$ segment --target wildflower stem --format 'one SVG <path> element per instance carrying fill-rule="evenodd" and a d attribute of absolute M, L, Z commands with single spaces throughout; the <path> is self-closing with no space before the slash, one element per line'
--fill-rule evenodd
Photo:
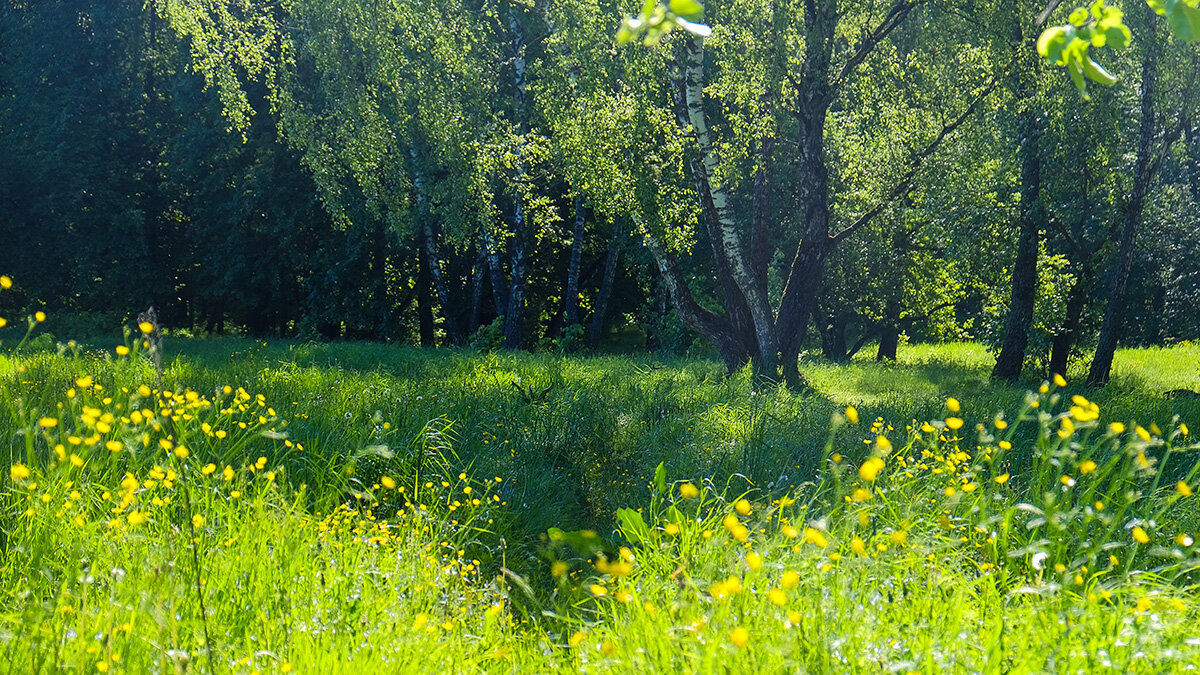
<path fill-rule="evenodd" d="M 200 612 L 201 622 L 205 638 L 205 648 L 210 675 L 215 675 L 215 668 L 213 654 L 213 645 L 207 621 L 207 614 L 201 580 L 202 569 L 198 541 L 196 534 L 192 501 L 190 497 L 190 490 L 186 481 L 181 481 L 185 503 L 186 511 L 185 524 L 188 529 L 193 561 L 195 588 Z"/>

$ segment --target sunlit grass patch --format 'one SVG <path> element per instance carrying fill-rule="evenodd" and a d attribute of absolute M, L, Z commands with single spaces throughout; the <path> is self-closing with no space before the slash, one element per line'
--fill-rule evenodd
<path fill-rule="evenodd" d="M 307 345 L 241 340 L 169 344 L 161 382 L 135 326 L 124 343 L 0 356 L 0 448 L 0 670 L 104 672 L 582 672 L 712 671 L 779 672 L 1167 672 L 1200 662 L 1194 581 L 1200 525 L 1200 479 L 1188 401 L 1161 398 L 1152 361 L 1133 369 L 1155 379 L 1096 392 L 1068 382 L 1030 382 L 1032 389 L 988 385 L 963 354 L 938 363 L 935 349 L 910 362 L 816 367 L 817 394 L 755 387 L 747 372 L 725 379 L 716 363 L 423 351 L 379 345 Z M 1190 357 L 1187 346 L 1153 356 L 1166 364 Z M 886 404 L 869 392 L 890 387 Z"/>

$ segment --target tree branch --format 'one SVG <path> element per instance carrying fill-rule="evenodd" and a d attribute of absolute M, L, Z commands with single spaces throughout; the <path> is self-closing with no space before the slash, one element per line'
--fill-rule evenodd
<path fill-rule="evenodd" d="M 849 58 L 831 84 L 834 89 L 838 88 L 856 67 L 860 65 L 881 41 L 893 30 L 900 25 L 911 11 L 919 4 L 922 0 L 896 0 L 881 22 L 860 41 L 853 55 Z"/>
<path fill-rule="evenodd" d="M 1035 19 L 1034 26 L 1039 29 L 1045 25 L 1051 15 L 1061 4 L 1063 0 L 1050 0 L 1046 7 L 1039 13 Z"/>
<path fill-rule="evenodd" d="M 910 160 L 908 169 L 885 198 L 862 215 L 854 223 L 829 237 L 835 243 L 846 238 L 865 225 L 896 199 L 910 190 L 913 179 L 926 160 L 948 136 L 960 127 L 975 111 L 981 102 L 995 90 L 1001 80 L 1000 76 L 996 76 L 990 84 L 980 92 L 963 113 L 942 128 L 936 137 L 919 153 Z"/>

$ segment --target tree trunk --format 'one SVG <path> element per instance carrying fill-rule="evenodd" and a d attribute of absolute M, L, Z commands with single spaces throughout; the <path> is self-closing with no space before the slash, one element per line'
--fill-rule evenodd
<path fill-rule="evenodd" d="M 432 311 L 432 301 L 428 268 L 423 259 L 425 255 L 424 249 L 422 247 L 419 251 L 417 286 L 417 303 L 419 326 L 419 339 L 422 347 L 432 347 L 436 345 L 434 319 Z"/>
<path fill-rule="evenodd" d="M 372 329 L 371 334 L 374 339 L 381 340 L 386 336 L 389 326 L 389 291 L 387 279 L 387 265 L 388 245 L 385 226 L 382 220 L 377 220 L 372 233 L 370 265 L 372 278 L 371 287 L 373 291 L 371 301 Z"/>
<path fill-rule="evenodd" d="M 510 349 L 520 349 L 523 340 L 525 313 L 525 295 L 528 271 L 527 242 L 527 226 L 523 191 L 520 185 L 525 179 L 528 169 L 521 158 L 517 163 L 514 190 L 514 208 L 508 304 L 505 316 L 503 347 Z M 511 47 L 513 70 L 514 99 L 513 106 L 518 142 L 522 146 L 528 131 L 527 80 L 525 52 L 526 48 L 524 29 L 516 8 L 510 4 L 508 8 L 508 24 L 512 36 Z"/>
<path fill-rule="evenodd" d="M 1200 121 L 1197 121 L 1187 127 L 1186 136 L 1186 168 L 1189 179 L 1190 189 L 1194 199 L 1200 200 Z"/>
<path fill-rule="evenodd" d="M 691 158 L 689 164 L 701 211 L 700 220 L 708 237 L 716 270 L 716 279 L 721 295 L 721 306 L 733 331 L 744 344 L 746 350 L 754 359 L 758 352 L 752 318 L 744 295 L 734 279 L 726 256 L 721 249 L 721 235 L 715 206 L 713 202 L 708 175 L 700 154 L 694 154 Z M 684 70 L 672 68 L 672 77 L 676 119 L 680 129 L 688 133 L 694 133 L 689 115 L 687 95 L 687 77 Z"/>
<path fill-rule="evenodd" d="M 485 227 L 481 236 L 489 270 L 493 296 L 497 317 L 504 317 L 508 308 L 508 294 L 503 267 L 499 251 L 494 245 L 490 232 Z"/>
<path fill-rule="evenodd" d="M 410 147 L 410 154 L 413 164 L 413 178 L 417 204 L 417 218 L 419 222 L 421 244 L 425 251 L 425 262 L 440 304 L 447 336 L 453 345 L 462 345 L 462 337 L 451 302 L 447 285 L 443 274 L 430 212 L 426 196 L 426 187 L 416 145 Z"/>
<path fill-rule="evenodd" d="M 743 297 L 752 319 L 757 355 L 755 366 L 758 373 L 772 378 L 778 375 L 779 344 L 776 335 L 774 314 L 771 309 L 766 290 L 759 282 L 762 277 L 751 270 L 751 262 L 735 223 L 731 198 L 727 187 L 717 179 L 719 160 L 707 123 L 703 99 L 704 65 L 703 40 L 697 36 L 685 41 L 685 61 L 683 75 L 684 98 L 687 116 L 698 147 L 707 190 L 700 190 L 711 234 L 716 235 L 713 244 L 717 249 L 717 257 L 727 263 L 729 273 Z"/>
<path fill-rule="evenodd" d="M 685 324 L 711 341 L 717 349 L 729 372 L 734 372 L 749 360 L 749 353 L 728 321 L 700 305 L 695 300 L 673 257 L 654 234 L 647 232 L 645 239 L 646 245 L 654 257 L 673 304 Z"/>
<path fill-rule="evenodd" d="M 791 264 L 778 312 L 776 326 L 781 348 L 780 358 L 784 379 L 791 388 L 800 388 L 803 382 L 798 369 L 798 357 L 810 317 L 816 309 L 816 296 L 828 252 L 832 244 L 829 234 L 828 171 L 824 142 L 824 129 L 833 92 L 830 83 L 830 63 L 837 17 L 836 2 L 826 1 L 806 3 L 804 12 L 806 37 L 804 60 L 798 90 L 791 111 L 797 124 L 799 154 L 794 188 L 804 219 L 802 236 Z"/>
<path fill-rule="evenodd" d="M 838 312 L 829 318 L 824 329 L 821 333 L 823 355 L 828 359 L 839 362 L 847 360 L 846 329 L 846 318 L 844 314 Z"/>
<path fill-rule="evenodd" d="M 1152 37 L 1143 47 L 1140 131 L 1132 191 L 1125 209 L 1118 253 L 1110 275 L 1108 300 L 1097 347 L 1087 378 L 1089 384 L 1102 387 L 1109 381 L 1126 299 L 1126 289 L 1136 243 L 1137 230 L 1142 220 L 1145 200 L 1157 166 L 1152 156 L 1155 131 L 1154 101 L 1157 76 L 1157 60 Z M 1149 34 L 1153 37 L 1158 17 L 1151 13 L 1149 21 Z M 1174 139 L 1169 137 L 1165 140 L 1162 155 Z"/>
<path fill-rule="evenodd" d="M 873 328 L 869 329 L 864 326 L 862 333 L 856 341 L 846 352 L 844 360 L 848 362 L 865 346 L 867 342 L 880 332 L 880 328 Z"/>
<path fill-rule="evenodd" d="M 892 299 L 886 303 L 880 328 L 880 340 L 875 361 L 882 361 L 887 360 L 896 361 L 899 338 L 902 329 L 900 317 L 901 312 L 898 300 Z"/>
<path fill-rule="evenodd" d="M 1083 312 L 1092 290 L 1091 275 L 1087 270 L 1081 270 L 1068 294 L 1063 323 L 1060 329 L 1053 338 L 1049 366 L 1049 374 L 1065 376 Z"/>
<path fill-rule="evenodd" d="M 590 350 L 594 351 L 599 347 L 608 305 L 611 295 L 618 267 L 620 247 L 620 239 L 622 232 L 619 218 L 614 220 L 613 229 L 606 256 L 604 271 L 590 324 L 588 340 L 588 346 Z"/>
<path fill-rule="evenodd" d="M 722 307 L 734 332 L 744 344 L 752 359 L 757 357 L 759 351 L 755 336 L 754 322 L 744 296 L 733 276 L 728 260 L 721 250 L 721 235 L 709 191 L 707 173 L 698 157 L 691 160 L 693 179 L 700 197 L 701 219 L 711 246 L 717 281 L 721 292 Z"/>
<path fill-rule="evenodd" d="M 472 284 L 471 303 L 468 324 L 467 335 L 473 335 L 479 328 L 484 276 L 487 264 L 486 253 L 484 246 L 478 246 L 472 272 Z"/>
<path fill-rule="evenodd" d="M 798 168 L 798 191 L 805 217 L 804 235 L 793 258 L 778 313 L 777 330 L 781 346 L 781 365 L 785 381 L 794 389 L 803 383 L 798 370 L 798 355 L 802 345 L 809 320 L 816 307 L 816 297 L 830 245 L 828 225 L 828 172 L 825 162 L 823 142 L 824 110 L 815 119 L 807 119 L 807 128 L 802 139 L 802 151 Z"/>
<path fill-rule="evenodd" d="M 508 305 L 505 315 L 504 336 L 503 347 L 510 349 L 519 349 L 522 345 L 524 329 L 525 290 L 528 271 L 526 235 L 522 200 L 519 196 L 516 201 L 511 256 L 511 274 L 508 295 Z"/>
<path fill-rule="evenodd" d="M 758 164 L 754 175 L 752 200 L 751 257 L 751 270 L 755 275 L 755 284 L 763 289 L 767 289 L 768 275 L 771 262 L 770 221 L 771 191 L 771 176 L 773 168 L 774 136 L 770 135 L 760 140 L 758 150 Z M 764 110 L 770 108 L 771 97 L 765 95 L 760 102 Z"/>
<path fill-rule="evenodd" d="M 1016 380 L 1022 371 L 1032 322 L 1036 290 L 1040 227 L 1043 220 L 1040 199 L 1041 175 L 1040 143 L 1041 127 L 1038 117 L 1039 108 L 1031 102 L 1036 93 L 1036 75 L 1041 62 L 1026 39 L 1019 19 L 1015 24 L 1015 39 L 1020 42 L 1021 57 L 1019 62 L 1014 93 L 1015 103 L 1019 108 L 1016 114 L 1020 142 L 1018 149 L 1021 179 L 1018 224 L 1019 231 L 1017 251 L 1013 266 L 1009 308 L 1002 345 L 992 372 L 992 379 Z"/>
<path fill-rule="evenodd" d="M 897 354 L 900 331 L 899 327 L 894 324 L 890 324 L 883 327 L 880 333 L 880 341 L 876 357 L 876 361 L 890 360 L 894 363 L 897 359 Z"/>
<path fill-rule="evenodd" d="M 579 286 L 584 234 L 585 217 L 583 200 L 581 194 L 575 194 L 574 199 L 574 227 L 568 266 L 567 282 L 564 294 L 564 323 L 567 328 L 579 324 Z M 576 345 L 570 344 L 567 349 L 574 352 Z"/>

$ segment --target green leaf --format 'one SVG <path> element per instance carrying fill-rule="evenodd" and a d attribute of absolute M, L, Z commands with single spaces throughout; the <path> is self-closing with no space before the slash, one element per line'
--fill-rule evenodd
<path fill-rule="evenodd" d="M 638 544 L 648 540 L 650 532 L 649 528 L 640 513 L 632 509 L 626 508 L 619 508 L 616 513 L 617 518 L 619 522 L 618 529 L 622 536 L 631 543 Z"/>
<path fill-rule="evenodd" d="M 1043 31 L 1039 37 L 1037 43 L 1037 49 L 1039 54 L 1054 61 L 1058 61 L 1058 55 L 1066 41 L 1065 37 L 1066 31 L 1065 27 L 1061 26 L 1054 26 Z"/>
<path fill-rule="evenodd" d="M 680 524 L 687 518 L 676 506 L 672 505 L 666 510 L 666 520 L 671 523 Z"/>
<path fill-rule="evenodd" d="M 1091 99 L 1087 92 L 1086 82 L 1083 76 L 1081 65 L 1072 60 L 1068 65 L 1068 70 L 1073 81 L 1079 91 L 1081 92 L 1085 99 Z"/>
<path fill-rule="evenodd" d="M 1082 63 L 1082 70 L 1084 75 L 1090 79 L 1106 86 L 1110 86 L 1116 83 L 1117 79 L 1100 65 L 1090 58 L 1085 58 Z"/>
<path fill-rule="evenodd" d="M 1102 27 L 1105 37 L 1105 44 L 1114 49 L 1124 49 L 1128 47 L 1131 41 L 1131 33 L 1128 27 L 1120 23 L 1119 16 L 1115 24 L 1108 24 L 1106 28 L 1104 22 L 1099 23 L 1097 27 Z"/>
<path fill-rule="evenodd" d="M 1190 38 L 1186 38 L 1179 34 L 1180 39 L 1190 42 L 1195 42 L 1200 41 L 1200 8 L 1189 6 L 1181 2 L 1180 4 L 1182 11 L 1186 16 L 1191 28 L 1191 34 Z"/>
<path fill-rule="evenodd" d="M 667 492 L 667 482 L 665 464 L 664 462 L 660 462 L 655 469 L 654 480 L 655 487 L 660 494 Z"/>
<path fill-rule="evenodd" d="M 1072 11 L 1068 18 L 1068 22 L 1077 27 L 1081 27 L 1085 25 L 1089 19 L 1089 15 L 1088 10 L 1081 7 Z"/>
<path fill-rule="evenodd" d="M 692 20 L 700 20 L 703 16 L 703 6 L 695 0 L 670 0 L 669 6 L 672 12 L 682 17 Z"/>
<path fill-rule="evenodd" d="M 1200 40 L 1200 11 L 1183 0 L 1148 0 L 1148 5 L 1157 13 L 1165 17 L 1176 37 L 1186 42 L 1195 42 Z"/>

